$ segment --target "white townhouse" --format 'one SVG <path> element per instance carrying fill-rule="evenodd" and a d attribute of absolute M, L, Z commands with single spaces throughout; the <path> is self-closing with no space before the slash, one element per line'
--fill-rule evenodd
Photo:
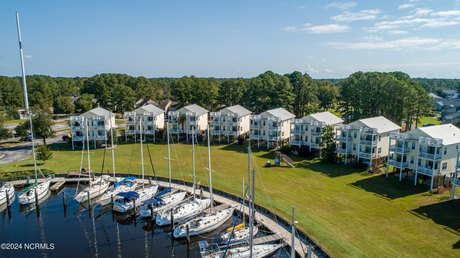
<path fill-rule="evenodd" d="M 210 127 L 212 136 L 218 136 L 220 142 L 222 136 L 223 137 L 226 138 L 228 143 L 231 140 L 235 141 L 239 136 L 249 132 L 250 116 L 251 112 L 245 108 L 239 105 L 235 105 L 233 106 L 227 107 L 217 112 L 210 112 Z"/>
<path fill-rule="evenodd" d="M 109 111 L 101 107 L 97 107 L 82 114 L 78 116 L 70 116 L 70 123 L 72 139 L 72 149 L 74 149 L 76 142 L 81 142 L 85 141 L 86 145 L 86 135 L 88 135 L 88 139 L 90 143 L 94 144 L 95 149 L 98 143 L 102 142 L 107 143 L 107 132 L 112 128 L 116 128 L 115 119 L 115 115 Z"/>
<path fill-rule="evenodd" d="M 455 191 L 456 187 L 460 187 L 460 179 L 458 178 L 459 174 L 460 166 L 460 146 L 457 150 L 457 158 L 455 171 L 452 182 L 451 199 L 453 200 L 455 197 Z"/>
<path fill-rule="evenodd" d="M 395 124 L 383 116 L 375 117 L 357 120 L 349 124 L 338 127 L 336 131 L 336 135 L 337 147 L 336 152 L 341 156 L 341 160 L 346 164 L 349 162 L 356 162 L 369 165 L 369 169 L 371 169 L 373 160 L 387 157 L 389 153 L 389 134 L 395 132 L 400 132 L 401 127 Z"/>
<path fill-rule="evenodd" d="M 136 141 L 140 138 L 141 128 L 142 130 L 143 140 L 147 141 L 151 141 L 155 142 L 155 136 L 158 131 L 164 129 L 165 119 L 164 110 L 152 104 L 148 104 L 138 108 L 131 112 L 124 112 L 126 128 L 125 135 L 125 139 L 132 138 Z"/>
<path fill-rule="evenodd" d="M 433 186 L 434 178 L 439 176 L 447 178 L 452 178 L 457 165 L 460 140 L 460 129 L 451 124 L 444 124 L 435 126 L 423 127 L 419 127 L 408 132 L 402 133 L 394 133 L 390 134 L 390 140 L 389 147 L 390 153 L 388 157 L 387 168 L 386 172 L 388 177 L 389 166 L 399 170 L 399 179 L 401 180 L 403 171 L 414 171 L 414 184 L 418 183 L 416 178 L 420 175 L 426 176 L 431 178 L 430 190 Z"/>
<path fill-rule="evenodd" d="M 176 111 L 168 111 L 169 132 L 173 135 L 177 135 L 177 140 L 179 141 L 181 135 L 185 134 L 186 141 L 189 141 L 189 137 L 194 133 L 195 135 L 201 133 L 208 128 L 208 110 L 205 109 L 195 104 L 194 104 L 183 107 Z"/>
<path fill-rule="evenodd" d="M 300 119 L 295 119 L 291 126 L 291 135 L 290 142 L 291 146 L 308 147 L 310 151 L 315 150 L 319 150 L 321 142 L 321 135 L 322 131 L 325 126 L 331 126 L 335 129 L 343 123 L 343 120 L 328 111 L 307 115 Z"/>
<path fill-rule="evenodd" d="M 257 146 L 260 147 L 260 143 L 264 142 L 268 148 L 275 145 L 279 145 L 283 142 L 289 140 L 290 136 L 291 123 L 295 117 L 294 115 L 283 108 L 279 108 L 270 110 L 264 112 L 259 115 L 250 115 L 250 140 L 257 141 Z"/>

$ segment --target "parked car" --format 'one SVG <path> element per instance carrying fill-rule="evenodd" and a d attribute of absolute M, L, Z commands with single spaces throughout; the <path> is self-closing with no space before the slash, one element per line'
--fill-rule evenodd
<path fill-rule="evenodd" d="M 31 141 L 32 140 L 32 136 L 30 135 L 22 137 L 21 136 L 20 141 Z"/>

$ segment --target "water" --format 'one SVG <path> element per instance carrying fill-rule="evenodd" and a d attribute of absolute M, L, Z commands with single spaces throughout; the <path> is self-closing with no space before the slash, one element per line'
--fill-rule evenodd
<path fill-rule="evenodd" d="M 92 213 L 71 198 L 75 193 L 75 187 L 69 186 L 58 194 L 51 194 L 43 199 L 37 211 L 34 205 L 27 207 L 21 206 L 15 200 L 9 211 L 4 207 L 0 207 L 1 224 L 0 243 L 8 243 L 8 251 L 4 245 L 0 250 L 0 257 L 64 257 L 68 258 L 75 257 L 180 257 L 200 257 L 198 241 L 203 240 L 213 241 L 215 236 L 233 223 L 229 220 L 219 229 L 214 232 L 201 236 L 192 237 L 189 247 L 185 239 L 176 240 L 171 237 L 171 227 L 159 227 L 149 220 L 136 220 L 132 214 L 122 214 L 112 213 L 109 207 L 97 206 Z M 287 257 L 285 250 L 279 250 L 274 257 Z M 65 192 L 67 207 L 63 206 L 63 196 Z"/>

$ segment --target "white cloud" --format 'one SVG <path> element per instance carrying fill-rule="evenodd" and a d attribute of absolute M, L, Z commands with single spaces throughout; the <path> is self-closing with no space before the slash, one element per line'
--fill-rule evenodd
<path fill-rule="evenodd" d="M 24 55 L 24 58 L 29 59 L 33 58 L 32 57 L 32 55 L 28 54 Z"/>
<path fill-rule="evenodd" d="M 349 9 L 355 7 L 357 4 L 354 2 L 347 2 L 341 3 L 337 2 L 333 2 L 333 3 L 327 5 L 326 8 L 335 8 L 343 10 Z"/>
<path fill-rule="evenodd" d="M 377 38 L 375 39 L 368 39 L 361 42 L 327 42 L 322 45 L 331 47 L 337 49 L 344 49 L 367 50 L 382 50 L 391 49 L 396 50 L 407 49 L 422 48 L 422 47 L 426 48 L 439 46 L 441 42 L 439 39 L 427 38 L 423 38 L 414 37 L 410 38 L 406 38 L 388 41 L 383 41 L 385 40 Z"/>
<path fill-rule="evenodd" d="M 314 68 L 309 64 L 307 64 L 307 68 L 306 69 L 307 73 L 309 73 L 318 74 L 319 72 L 318 70 Z"/>
<path fill-rule="evenodd" d="M 433 16 L 442 17 L 443 17 L 460 16 L 460 10 L 451 10 L 447 11 L 440 11 L 432 13 Z"/>
<path fill-rule="evenodd" d="M 413 4 L 401 4 L 403 5 L 399 5 L 398 8 L 399 10 L 406 9 L 410 8 L 414 6 Z"/>
<path fill-rule="evenodd" d="M 387 34 L 392 35 L 400 35 L 407 34 L 408 32 L 404 30 L 391 30 L 387 31 Z"/>
<path fill-rule="evenodd" d="M 292 27 L 285 27 L 285 30 L 291 32 L 301 32 L 303 31 L 316 34 L 335 33 L 339 33 L 346 32 L 352 29 L 351 28 L 351 27 L 345 25 L 335 24 L 314 25 L 309 23 L 305 23 L 302 28 L 301 26 L 300 28 L 291 26 Z"/>
<path fill-rule="evenodd" d="M 381 11 L 378 9 L 370 9 L 368 10 L 362 10 L 358 12 L 352 12 L 346 11 L 339 15 L 331 17 L 332 20 L 337 21 L 347 22 L 349 21 L 368 20 L 372 20 L 377 18 L 377 16 Z"/>
<path fill-rule="evenodd" d="M 414 16 L 425 16 L 431 13 L 433 10 L 425 8 L 417 8 L 415 11 Z"/>

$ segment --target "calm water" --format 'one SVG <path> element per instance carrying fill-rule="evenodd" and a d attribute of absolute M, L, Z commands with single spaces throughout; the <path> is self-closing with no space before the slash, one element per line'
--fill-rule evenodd
<path fill-rule="evenodd" d="M 198 241 L 203 240 L 212 241 L 214 236 L 231 225 L 231 220 L 224 224 L 222 228 L 206 235 L 192 238 L 189 247 L 186 240 L 172 240 L 170 227 L 157 227 L 149 220 L 137 220 L 130 214 L 124 215 L 112 213 L 109 207 L 96 207 L 93 212 L 83 208 L 79 203 L 73 200 L 71 196 L 75 195 L 75 187 L 67 187 L 58 194 L 53 194 L 41 202 L 39 212 L 33 207 L 23 207 L 15 200 L 9 211 L 4 207 L 0 207 L 1 222 L 0 243 L 14 243 L 8 246 L 19 250 L 6 250 L 4 246 L 0 249 L 0 257 L 85 257 L 200 257 L 198 245 Z M 287 257 L 285 250 L 280 250 L 274 257 Z M 67 196 L 67 206 L 65 210 L 63 203 L 63 193 Z"/>

